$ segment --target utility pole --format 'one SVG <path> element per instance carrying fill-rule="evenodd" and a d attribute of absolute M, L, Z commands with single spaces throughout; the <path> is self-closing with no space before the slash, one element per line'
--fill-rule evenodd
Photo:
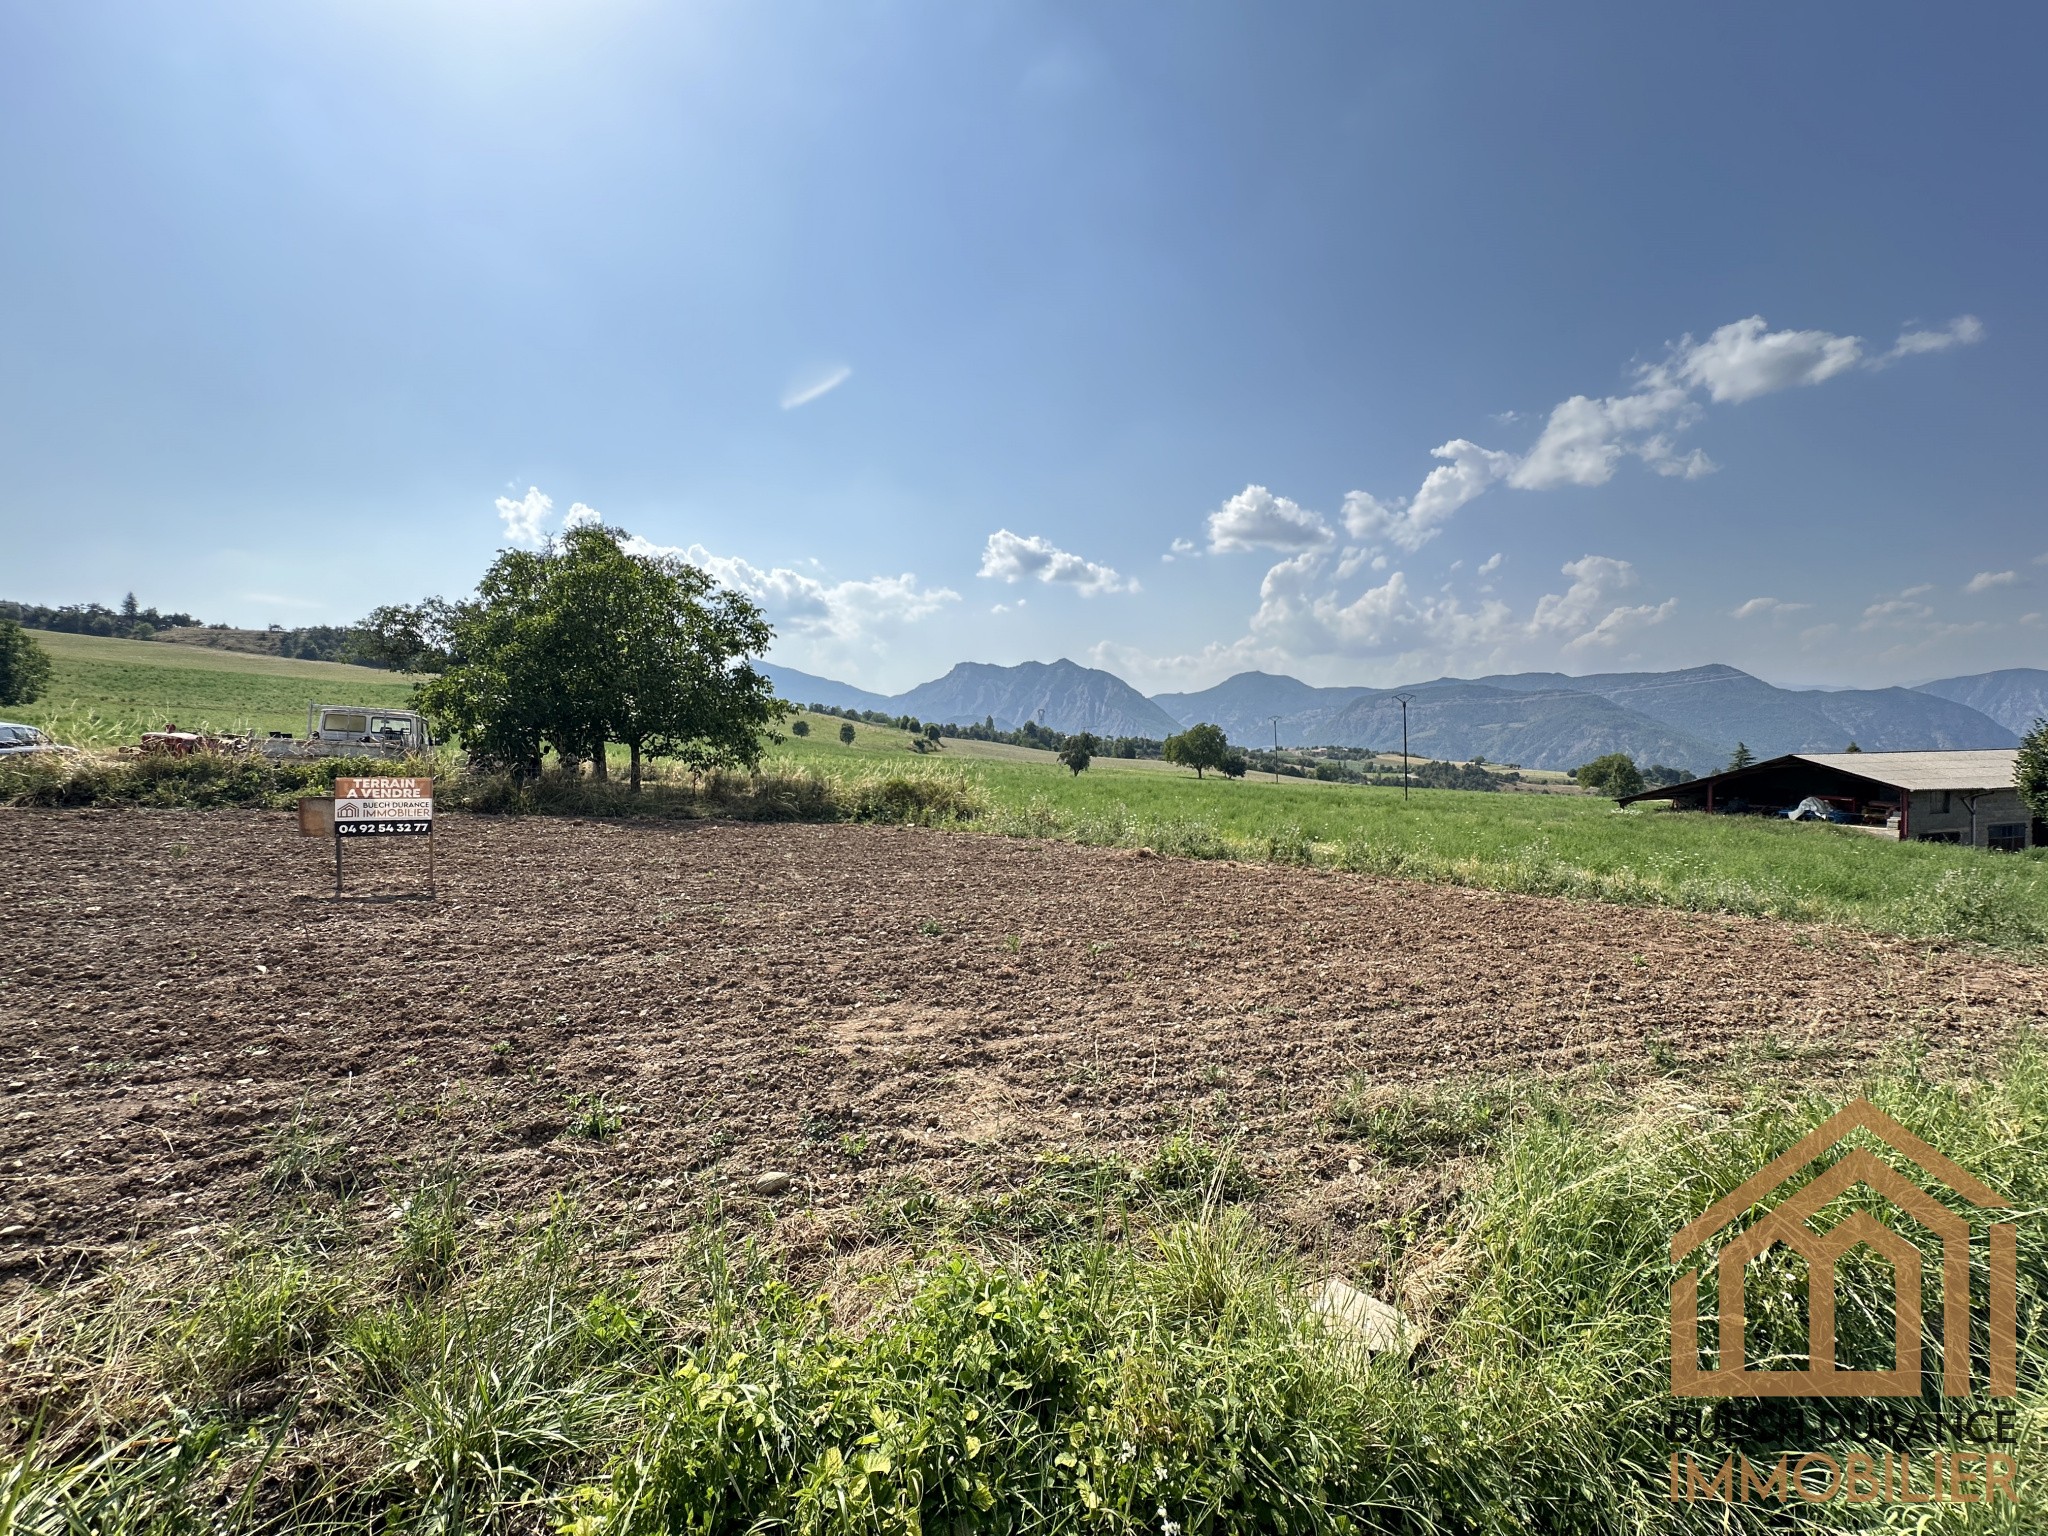
<path fill-rule="evenodd" d="M 1279 716 L 1269 717 L 1273 730 L 1274 770 L 1273 775 L 1275 784 L 1279 782 L 1280 775 L 1278 770 L 1279 766 L 1278 754 L 1277 727 Z"/>
<path fill-rule="evenodd" d="M 1411 693 L 1404 692 L 1394 695 L 1401 705 L 1403 728 L 1403 779 L 1404 803 L 1409 799 L 1409 749 L 1408 726 L 1408 705 L 1415 696 Z"/>

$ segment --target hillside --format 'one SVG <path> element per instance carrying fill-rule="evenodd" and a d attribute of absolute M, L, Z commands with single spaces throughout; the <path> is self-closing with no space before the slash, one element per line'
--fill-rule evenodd
<path fill-rule="evenodd" d="M 1568 678 L 1546 687 L 1504 687 L 1499 679 L 1476 683 L 1447 678 L 1405 690 L 1352 687 L 1314 688 L 1290 677 L 1245 672 L 1201 693 L 1163 695 L 1157 700 L 1185 723 L 1207 719 L 1223 727 L 1233 741 L 1254 746 L 1271 743 L 1276 714 L 1281 744 L 1398 748 L 1402 728 L 1398 691 L 1418 694 L 1409 711 L 1410 747 L 1416 754 L 1463 761 L 1476 755 L 1535 768 L 1567 770 L 1604 753 L 1623 750 L 1643 763 L 1657 762 L 1699 771 L 1721 765 L 1728 752 L 1695 734 L 1572 687 Z"/>
<path fill-rule="evenodd" d="M 1153 700 L 1184 726 L 1204 721 L 1219 725 L 1233 741 L 1271 744 L 1271 718 L 1280 716 L 1281 740 L 1284 745 L 1361 745 L 1310 738 L 1303 723 L 1308 717 L 1328 718 L 1353 700 L 1376 691 L 1362 687 L 1317 688 L 1289 676 L 1254 671 L 1241 673 L 1200 692 L 1160 694 Z"/>
<path fill-rule="evenodd" d="M 36 704 L 7 707 L 6 717 L 47 728 L 58 740 L 85 747 L 133 744 L 143 732 L 172 724 L 207 732 L 305 731 L 308 706 L 317 703 L 404 707 L 410 702 L 415 677 L 340 663 L 292 659 L 200 646 L 44 632 L 35 637 L 53 657 L 54 673 L 49 691 Z"/>
<path fill-rule="evenodd" d="M 780 697 L 797 704 L 820 704 L 840 709 L 877 710 L 900 713 L 891 698 L 847 684 L 778 664 L 766 662 L 757 664 L 757 670 L 768 677 Z"/>
<path fill-rule="evenodd" d="M 1105 736 L 1128 735 L 1159 739 L 1180 729 L 1173 716 L 1115 675 L 1063 659 L 1051 664 L 1031 662 L 1012 667 L 961 662 L 940 678 L 897 696 L 886 706 L 928 721 L 971 723 L 993 717 L 998 728 L 1013 729 L 1032 719 L 1060 732 L 1089 731 Z"/>
<path fill-rule="evenodd" d="M 1464 761 L 1481 754 L 1493 762 L 1514 762 L 1527 767 L 1566 770 L 1608 752 L 1625 751 L 1644 764 L 1656 762 L 1699 771 L 1719 765 L 1721 756 L 1711 745 L 1590 694 L 1566 690 L 1536 691 L 1507 690 L 1471 682 L 1447 681 L 1413 688 L 1408 713 L 1409 746 L 1414 755 Z M 1323 729 L 1330 744 L 1399 747 L 1403 712 L 1392 691 L 1375 691 L 1330 714 Z"/>
<path fill-rule="evenodd" d="M 2048 717 L 2048 670 L 2022 667 L 1939 680 L 1921 685 L 1913 691 L 1945 699 L 1974 709 L 2016 734 L 2025 734 L 2037 721 Z"/>
<path fill-rule="evenodd" d="M 1724 664 L 1666 672 L 1598 674 L 1574 677 L 1558 673 L 1510 674 L 1477 679 L 1488 686 L 1519 691 L 1570 690 L 1592 694 L 1710 744 L 1723 759 L 1739 740 L 1761 758 L 1797 751 L 1840 751 L 1852 740 L 1868 751 L 1988 748 L 2014 745 L 2017 739 L 2004 726 L 1967 706 L 1904 688 L 1824 692 L 1783 689 Z"/>

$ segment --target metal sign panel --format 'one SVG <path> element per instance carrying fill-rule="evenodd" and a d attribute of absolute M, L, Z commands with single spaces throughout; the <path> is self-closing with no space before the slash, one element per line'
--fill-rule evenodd
<path fill-rule="evenodd" d="M 433 782 L 431 778 L 402 777 L 337 778 L 335 782 L 334 825 L 336 837 L 431 835 L 433 816 Z"/>

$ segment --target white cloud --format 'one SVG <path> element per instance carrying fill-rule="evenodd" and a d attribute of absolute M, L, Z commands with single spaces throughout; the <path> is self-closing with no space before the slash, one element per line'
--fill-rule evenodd
<path fill-rule="evenodd" d="M 760 568 L 741 558 L 716 555 L 696 544 L 680 550 L 644 545 L 648 551 L 677 554 L 758 602 L 776 627 L 806 636 L 849 642 L 868 642 L 877 629 L 924 619 L 961 600 L 954 590 L 922 586 L 914 573 L 831 582 L 785 567 Z"/>
<path fill-rule="evenodd" d="M 1757 617 L 1775 617 L 1803 611 L 1809 608 L 1810 604 L 1786 601 L 1764 595 L 1747 600 L 1734 609 L 1731 616 L 1739 620 L 1744 620 Z"/>
<path fill-rule="evenodd" d="M 1176 538 L 1172 541 L 1169 551 L 1161 555 L 1162 563 L 1173 563 L 1180 558 L 1199 558 L 1200 550 L 1193 541 L 1183 538 Z"/>
<path fill-rule="evenodd" d="M 2020 576 L 2015 569 L 1993 572 L 1979 572 L 1962 588 L 1965 594 L 1976 595 L 2002 587 L 2016 585 Z"/>
<path fill-rule="evenodd" d="M 1861 339 L 1817 330 L 1768 331 L 1764 317 L 1754 315 L 1718 328 L 1706 341 L 1692 346 L 1688 337 L 1669 364 L 1677 376 L 1691 386 L 1704 387 L 1715 403 L 1738 403 L 1788 388 L 1818 384 L 1855 366 L 1863 356 Z"/>
<path fill-rule="evenodd" d="M 1476 574 L 1483 577 L 1491 574 L 1500 568 L 1504 562 L 1504 555 L 1497 551 L 1481 564 L 1477 569 Z"/>
<path fill-rule="evenodd" d="M 1568 641 L 1563 648 L 1568 652 L 1597 647 L 1612 647 L 1636 630 L 1661 623 L 1674 613 L 1679 601 L 1674 596 L 1659 604 L 1615 607 L 1589 629 Z"/>
<path fill-rule="evenodd" d="M 1123 643 L 1102 641 L 1089 648 L 1087 655 L 1091 665 L 1117 674 L 1147 693 L 1204 688 L 1239 672 L 1250 670 L 1282 670 L 1295 664 L 1295 659 L 1283 650 L 1261 644 L 1248 636 L 1229 643 L 1212 642 L 1196 652 L 1159 657 Z"/>
<path fill-rule="evenodd" d="M 780 398 L 780 409 L 789 411 L 810 403 L 839 387 L 852 376 L 851 366 L 837 364 L 809 371 L 793 379 Z"/>
<path fill-rule="evenodd" d="M 2048 620 L 2044 620 L 2044 615 L 2040 612 L 2031 612 L 2021 616 L 2018 622 L 2022 625 L 2030 627 L 2040 627 Z"/>
<path fill-rule="evenodd" d="M 1933 591 L 1935 586 L 1931 583 L 1923 583 L 1905 588 L 1899 595 L 1905 598 L 1914 598 L 1924 595 Z"/>
<path fill-rule="evenodd" d="M 1287 498 L 1274 496 L 1267 488 L 1253 483 L 1207 516 L 1208 545 L 1212 552 L 1246 551 L 1261 548 L 1280 550 L 1316 549 L 1329 545 L 1335 536 L 1322 517 Z"/>
<path fill-rule="evenodd" d="M 1908 331 L 1890 354 L 1870 360 L 1859 337 L 1812 329 L 1771 331 L 1761 315 L 1722 325 L 1701 342 L 1687 334 L 1659 360 L 1636 368 L 1633 388 L 1612 396 L 1573 395 L 1552 407 L 1528 452 L 1518 454 L 1455 438 L 1430 451 L 1445 462 L 1430 470 L 1411 497 L 1385 498 L 1356 489 L 1343 500 L 1343 526 L 1356 542 L 1415 551 L 1434 537 L 1459 510 L 1496 484 L 1532 491 L 1604 485 L 1626 460 L 1635 459 L 1661 476 L 1697 479 L 1718 467 L 1702 449 L 1682 447 L 1677 438 L 1704 418 L 1705 402 L 1733 405 L 1796 387 L 1817 385 L 1860 365 L 1879 366 L 1894 357 L 1972 343 L 1982 335 L 1982 325 L 1966 315 L 1940 331 Z M 1322 517 L 1253 485 L 1208 518 L 1212 550 L 1263 548 L 1287 551 L 1325 547 L 1332 538 Z M 1518 419 L 1505 412 L 1496 421 Z"/>
<path fill-rule="evenodd" d="M 538 489 L 530 487 L 522 500 L 515 501 L 507 497 L 498 497 L 495 503 L 498 515 L 504 523 L 504 536 L 509 543 L 520 547 L 539 548 L 549 537 L 543 526 L 552 513 L 553 501 Z"/>
<path fill-rule="evenodd" d="M 2041 565 L 2048 566 L 2048 552 L 2045 552 L 2041 555 L 2035 557 L 2032 563 L 2036 565 Z"/>
<path fill-rule="evenodd" d="M 1259 607 L 1250 624 L 1252 639 L 1283 654 L 1358 657 L 1423 649 L 1446 653 L 1491 644 L 1511 628 L 1506 605 L 1490 601 L 1473 610 L 1442 594 L 1419 597 L 1412 593 L 1405 573 L 1394 570 L 1385 581 L 1345 603 L 1327 582 L 1327 555 L 1312 550 L 1272 566 L 1262 582 Z"/>
<path fill-rule="evenodd" d="M 1507 477 L 1515 489 L 1544 490 L 1567 486 L 1594 487 L 1609 482 L 1623 457 L 1634 455 L 1659 468 L 1679 464 L 1677 471 L 1695 476 L 1711 467 L 1701 457 L 1698 468 L 1687 470 L 1688 461 L 1677 461 L 1667 433 L 1652 430 L 1663 425 L 1687 426 L 1698 414 L 1685 389 L 1660 373 L 1634 394 L 1597 399 L 1576 395 L 1554 407 L 1537 441 Z"/>
<path fill-rule="evenodd" d="M 1954 347 L 1974 344 L 1982 340 L 1986 330 L 1976 316 L 1966 314 L 1958 317 L 1939 329 L 1915 329 L 1902 331 L 1891 350 L 1873 361 L 1873 366 L 1882 367 L 1903 357 L 1948 350 Z"/>
<path fill-rule="evenodd" d="M 1918 626 L 1933 619 L 1935 610 L 1928 605 L 1902 597 L 1882 601 L 1870 605 L 1864 610 L 1859 628 L 1869 630 L 1885 627 Z"/>
<path fill-rule="evenodd" d="M 808 640 L 818 647 L 820 661 L 849 659 L 856 649 L 878 650 L 880 638 L 896 627 L 931 616 L 961 598 L 949 588 L 923 586 L 914 573 L 833 582 L 787 567 L 761 568 L 740 557 L 717 555 L 697 543 L 687 546 L 661 545 L 636 534 L 628 534 L 621 547 L 636 555 L 678 557 L 706 571 L 724 585 L 739 590 L 758 603 L 783 636 Z M 500 497 L 496 505 L 513 541 L 538 548 L 550 538 L 551 499 L 534 487 L 519 503 Z M 561 530 L 603 522 L 600 512 L 577 501 L 559 522 Z"/>
<path fill-rule="evenodd" d="M 1042 582 L 1072 585 L 1083 596 L 1138 591 L 1138 582 L 1124 579 L 1112 568 L 1063 550 L 1039 536 L 1021 536 L 1003 528 L 988 536 L 978 576 L 1014 583 L 1033 578 Z"/>
<path fill-rule="evenodd" d="M 1638 578 L 1631 562 L 1590 554 L 1562 566 L 1560 571 L 1574 579 L 1564 594 L 1545 594 L 1538 602 L 1529 626 L 1531 631 L 1575 635 L 1589 628 L 1595 621 L 1595 614 L 1614 593 L 1636 586 Z"/>
<path fill-rule="evenodd" d="M 1519 463 L 1513 454 L 1486 449 L 1465 439 L 1455 439 L 1430 450 L 1433 457 L 1448 461 L 1429 472 L 1412 498 L 1387 502 L 1359 490 L 1346 495 L 1343 512 L 1346 529 L 1356 539 L 1372 542 L 1389 542 L 1412 553 L 1435 536 L 1456 511 L 1497 481 L 1513 475 Z"/>
<path fill-rule="evenodd" d="M 1528 626 L 1529 634 L 1562 639 L 1564 651 L 1612 647 L 1633 631 L 1663 622 L 1676 610 L 1677 600 L 1671 597 L 1660 604 L 1610 605 L 1615 594 L 1638 585 L 1638 576 L 1631 562 L 1590 554 L 1561 566 L 1561 573 L 1574 578 L 1564 594 L 1545 594 L 1538 602 Z"/>

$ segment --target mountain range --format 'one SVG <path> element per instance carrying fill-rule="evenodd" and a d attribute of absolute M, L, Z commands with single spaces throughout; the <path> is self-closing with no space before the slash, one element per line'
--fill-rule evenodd
<path fill-rule="evenodd" d="M 1918 690 L 1971 707 L 2016 733 L 2025 734 L 2037 721 L 2048 717 L 2048 670 L 2033 668 L 2011 668 L 1983 674 L 1946 679 L 1920 685 Z"/>
<path fill-rule="evenodd" d="M 1704 773 L 1724 765 L 1739 741 L 1760 758 L 1798 751 L 1840 751 L 1850 742 L 1872 751 L 2010 747 L 2048 708 L 2048 669 L 2019 668 L 1928 683 L 1918 687 L 1825 691 L 1780 688 L 1732 667 L 1717 664 L 1672 671 L 1573 675 L 1545 672 L 1439 679 L 1400 689 L 1313 686 L 1283 675 L 1243 672 L 1205 690 L 1147 697 L 1113 674 L 1065 660 L 1008 666 L 965 662 L 903 694 L 884 696 L 777 665 L 764 669 L 790 700 L 963 724 L 992 718 L 1004 730 L 1034 719 L 1055 730 L 1159 738 L 1199 721 L 1214 722 L 1238 745 L 1398 748 L 1402 738 L 1401 694 L 1408 694 L 1408 747 L 1415 755 L 1457 760 L 1479 756 L 1533 768 L 1568 769 L 1608 751 Z"/>

